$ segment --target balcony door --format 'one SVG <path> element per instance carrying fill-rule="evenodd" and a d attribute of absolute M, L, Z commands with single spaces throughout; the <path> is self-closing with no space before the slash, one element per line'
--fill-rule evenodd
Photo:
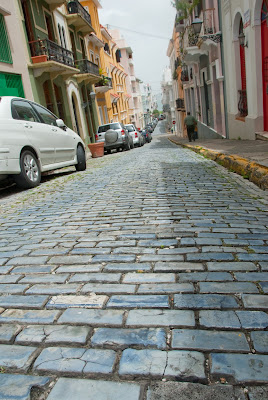
<path fill-rule="evenodd" d="M 27 1 L 28 0 L 21 0 L 22 9 L 23 15 L 25 22 L 25 26 L 28 39 L 29 42 L 31 42 L 35 40 L 33 26 L 32 27 L 32 22 L 30 14 L 29 5 Z"/>
<path fill-rule="evenodd" d="M 262 58 L 263 78 L 263 96 L 264 118 L 264 131 L 268 131 L 268 20 L 266 19 L 268 11 L 268 0 L 265 0 L 263 3 L 262 12 L 261 16 L 262 20 L 261 30 L 262 36 Z"/>
<path fill-rule="evenodd" d="M 45 20 L 47 29 L 48 39 L 54 42 L 55 42 L 55 38 L 53 26 L 53 23 L 51 15 L 50 15 L 46 13 L 45 14 Z"/>

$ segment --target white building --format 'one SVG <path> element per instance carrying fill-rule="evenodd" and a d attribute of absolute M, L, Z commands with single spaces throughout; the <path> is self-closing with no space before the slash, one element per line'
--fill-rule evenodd
<path fill-rule="evenodd" d="M 222 0 L 222 21 L 223 41 L 225 64 L 225 71 L 227 91 L 227 108 L 229 137 L 235 139 L 239 138 L 244 139 L 254 139 L 258 137 L 268 136 L 268 0 Z"/>
<path fill-rule="evenodd" d="M 171 69 L 170 67 L 166 67 L 163 73 L 162 84 L 161 82 L 162 92 L 162 96 L 163 112 L 166 116 L 166 119 L 170 128 L 173 124 L 173 120 L 175 120 L 175 102 L 173 89 L 172 80 Z"/>

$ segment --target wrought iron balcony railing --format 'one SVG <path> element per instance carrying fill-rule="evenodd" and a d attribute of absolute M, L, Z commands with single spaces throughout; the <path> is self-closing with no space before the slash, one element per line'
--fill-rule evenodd
<path fill-rule="evenodd" d="M 191 25 L 190 25 L 186 27 L 186 29 L 184 37 L 184 41 L 183 46 L 185 50 L 188 46 L 189 47 L 197 46 L 198 41 L 200 36 L 199 33 L 196 33 Z"/>
<path fill-rule="evenodd" d="M 185 106 L 184 99 L 180 98 L 179 97 L 176 101 L 176 109 L 179 110 L 184 110 L 185 108 Z"/>
<path fill-rule="evenodd" d="M 74 56 L 72 52 L 60 46 L 56 43 L 48 39 L 38 39 L 37 41 L 33 41 L 29 42 L 30 49 L 32 57 L 41 56 L 46 56 L 48 61 L 55 61 L 66 65 L 71 67 L 75 67 L 74 62 Z"/>
<path fill-rule="evenodd" d="M 187 70 L 185 70 L 181 72 L 181 80 L 182 82 L 186 82 L 189 81 L 189 74 Z"/>
<path fill-rule="evenodd" d="M 247 94 L 247 91 L 245 90 L 240 90 L 238 91 L 239 95 L 239 99 L 238 108 L 241 117 L 246 117 L 248 114 Z"/>
<path fill-rule="evenodd" d="M 68 13 L 71 14 L 79 14 L 83 19 L 87 21 L 90 26 L 92 25 L 91 21 L 91 17 L 89 13 L 87 11 L 82 5 L 79 1 L 75 0 L 71 1 L 67 4 Z"/>
<path fill-rule="evenodd" d="M 98 76 L 99 76 L 99 66 L 90 61 L 86 59 L 81 59 L 83 60 L 77 60 L 75 64 L 76 64 L 76 68 L 78 68 L 82 74 L 92 74 Z"/>

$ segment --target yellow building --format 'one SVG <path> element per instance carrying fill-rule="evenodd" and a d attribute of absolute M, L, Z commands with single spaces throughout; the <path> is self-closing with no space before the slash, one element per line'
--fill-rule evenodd
<path fill-rule="evenodd" d="M 90 14 L 92 19 L 92 23 L 95 33 L 88 35 L 88 42 L 87 47 L 90 60 L 100 67 L 101 81 L 95 84 L 95 89 L 98 113 L 99 121 L 99 125 L 117 121 L 124 123 L 129 123 L 128 106 L 128 101 L 131 96 L 127 92 L 125 79 L 127 74 L 120 62 L 121 52 L 108 30 L 100 24 L 99 19 L 98 11 L 101 7 L 99 0 L 85 0 L 80 3 L 87 9 Z"/>

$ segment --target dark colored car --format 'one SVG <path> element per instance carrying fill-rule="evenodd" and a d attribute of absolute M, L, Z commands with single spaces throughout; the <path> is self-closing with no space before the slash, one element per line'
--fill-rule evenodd
<path fill-rule="evenodd" d="M 145 142 L 146 143 L 150 143 L 152 139 L 151 133 L 147 130 L 145 129 L 141 131 L 142 136 L 143 135 Z"/>

